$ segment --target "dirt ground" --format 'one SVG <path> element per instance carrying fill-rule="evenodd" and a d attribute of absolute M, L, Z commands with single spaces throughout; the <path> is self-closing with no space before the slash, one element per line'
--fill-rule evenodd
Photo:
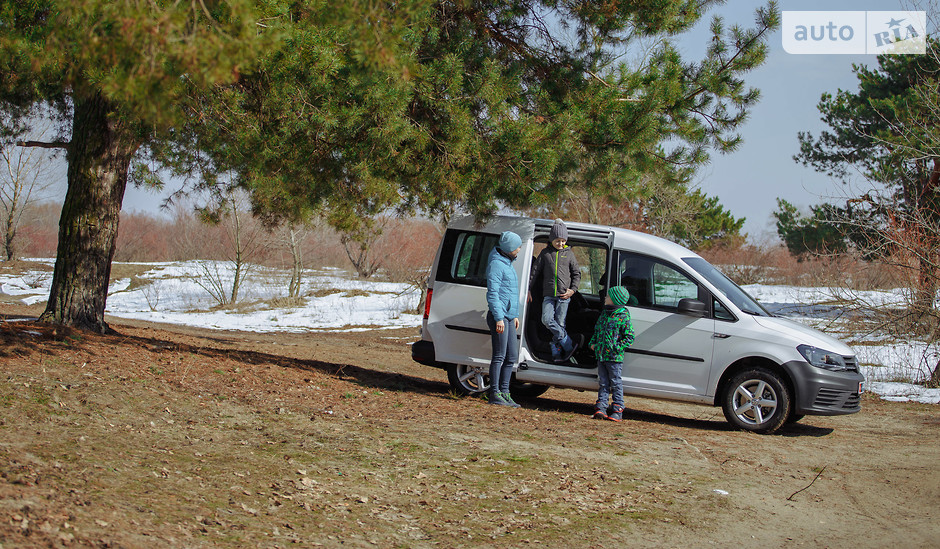
<path fill-rule="evenodd" d="M 940 531 L 936 510 L 940 505 L 940 407 L 882 401 L 870 394 L 863 397 L 863 412 L 851 416 L 809 417 L 768 437 L 728 429 L 719 409 L 629 398 L 623 423 L 590 419 L 592 393 L 555 389 L 515 410 L 489 406 L 479 399 L 455 397 L 447 386 L 445 372 L 412 363 L 408 346 L 418 330 L 379 330 L 339 333 L 273 334 L 221 332 L 109 319 L 120 335 L 98 336 L 7 320 L 37 311 L 0 303 L 0 399 L 0 549 L 15 547 L 575 547 L 701 547 L 750 545 L 760 547 L 937 547 Z"/>

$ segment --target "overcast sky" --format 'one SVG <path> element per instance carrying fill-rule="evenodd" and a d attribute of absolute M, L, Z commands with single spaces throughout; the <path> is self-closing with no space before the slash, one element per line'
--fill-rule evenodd
<path fill-rule="evenodd" d="M 798 151 L 797 132 L 807 130 L 817 134 L 824 128 L 817 107 L 821 94 L 839 89 L 857 90 L 857 81 L 852 71 L 852 63 L 876 66 L 876 55 L 792 55 L 783 50 L 781 31 L 776 31 L 769 40 L 770 53 L 765 64 L 747 76 L 748 84 L 761 90 L 761 102 L 752 109 L 750 118 L 741 131 L 745 141 L 738 150 L 728 155 L 713 154 L 711 163 L 700 171 L 696 183 L 707 195 L 714 196 L 736 217 L 746 217 L 745 231 L 755 242 L 765 237 L 776 238 L 771 214 L 776 208 L 776 198 L 781 197 L 802 208 L 825 201 L 837 200 L 844 192 L 842 186 L 791 159 Z M 755 8 L 763 3 L 752 0 L 730 0 L 705 17 L 697 29 L 682 40 L 683 53 L 690 60 L 702 57 L 708 36 L 708 27 L 713 15 L 723 16 L 726 26 L 737 23 L 746 26 L 753 26 Z M 912 0 L 779 0 L 780 11 L 864 11 L 925 10 L 924 3 Z M 149 192 L 128 187 L 124 203 L 124 211 L 153 211 L 161 199 Z"/>

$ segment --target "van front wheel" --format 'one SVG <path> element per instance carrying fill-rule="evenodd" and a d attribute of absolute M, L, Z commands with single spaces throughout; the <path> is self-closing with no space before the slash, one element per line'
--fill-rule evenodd
<path fill-rule="evenodd" d="M 489 390 L 489 377 L 488 366 L 473 366 L 458 364 L 452 364 L 447 367 L 448 380 L 453 390 L 458 394 L 463 396 L 481 393 Z"/>
<path fill-rule="evenodd" d="M 737 428 L 761 434 L 771 434 L 784 424 L 790 413 L 790 398 L 789 393 L 779 376 L 768 370 L 758 368 L 739 373 L 729 381 L 722 399 L 722 408 L 727 421 Z"/>

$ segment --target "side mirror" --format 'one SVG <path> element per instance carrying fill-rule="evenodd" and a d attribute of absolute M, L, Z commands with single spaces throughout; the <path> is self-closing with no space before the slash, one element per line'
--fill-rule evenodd
<path fill-rule="evenodd" d="M 689 298 L 682 298 L 678 304 L 678 313 L 695 317 L 704 317 L 706 314 L 706 307 L 704 303 L 698 300 Z"/>

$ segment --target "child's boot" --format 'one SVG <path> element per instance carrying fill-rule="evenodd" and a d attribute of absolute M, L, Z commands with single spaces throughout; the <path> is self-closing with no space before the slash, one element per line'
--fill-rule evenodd
<path fill-rule="evenodd" d="M 594 412 L 592 417 L 595 419 L 608 419 L 608 416 L 606 412 L 606 408 L 600 404 L 596 404 Z"/>
<path fill-rule="evenodd" d="M 551 354 L 553 362 L 558 362 L 561 360 L 562 350 L 558 343 L 553 340 L 550 343 Z"/>
<path fill-rule="evenodd" d="M 606 418 L 612 421 L 618 422 L 622 421 L 622 415 L 624 407 L 620 405 L 613 405 L 610 413 Z"/>
<path fill-rule="evenodd" d="M 578 347 L 578 343 L 573 340 L 570 336 L 566 334 L 559 344 L 562 351 L 562 355 L 558 362 L 564 362 L 570 359 Z"/>

